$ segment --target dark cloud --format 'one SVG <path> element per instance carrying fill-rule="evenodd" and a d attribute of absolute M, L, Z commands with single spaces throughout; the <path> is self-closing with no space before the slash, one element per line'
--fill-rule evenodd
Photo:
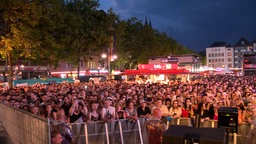
<path fill-rule="evenodd" d="M 157 29 L 161 32 L 164 32 L 184 45 L 196 51 L 202 51 L 212 43 L 216 41 L 225 41 L 231 44 L 235 44 L 242 36 L 251 41 L 256 39 L 256 0 L 213 0 L 215 1 L 209 0 L 108 0 L 112 2 L 112 6 L 114 10 L 123 20 L 132 17 L 137 17 L 138 19 L 145 20 L 145 16 L 151 19 L 153 27 Z M 104 0 L 101 0 L 100 3 L 105 3 Z"/>

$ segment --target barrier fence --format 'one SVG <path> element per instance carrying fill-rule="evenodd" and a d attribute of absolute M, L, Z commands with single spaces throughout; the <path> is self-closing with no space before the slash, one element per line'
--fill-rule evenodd
<path fill-rule="evenodd" d="M 81 124 L 75 124 L 77 123 L 70 124 L 71 129 L 72 128 L 74 135 L 78 136 L 79 138 L 78 144 L 83 144 L 94 144 L 103 143 L 110 144 L 108 143 L 115 144 L 143 144 L 144 142 L 143 134 L 144 126 L 145 119 L 141 119 L 136 122 L 137 123 L 132 123 L 128 120 L 118 120 L 111 123 L 105 123 L 100 121 L 89 123 L 84 123 L 82 127 Z M 238 126 L 238 132 L 239 133 L 235 134 L 230 133 L 229 138 L 229 143 L 234 144 L 234 143 L 239 144 L 249 143 L 250 139 L 249 140 L 250 136 L 249 132 L 252 130 L 252 126 L 246 123 L 242 123 L 242 124 Z M 192 126 L 192 122 L 190 118 L 179 118 L 177 119 L 172 119 L 171 121 L 167 122 L 166 121 L 168 128 L 172 125 L 179 125 Z M 218 126 L 218 121 L 216 120 L 210 120 L 208 121 L 203 122 L 205 123 L 200 123 L 200 128 L 217 128 Z M 80 130 L 76 131 L 78 126 Z M 254 139 L 255 142 L 255 136 L 253 139 Z M 253 141 L 252 144 L 254 144 Z"/>
<path fill-rule="evenodd" d="M 45 119 L 36 116 L 24 111 L 12 108 L 12 107 L 6 105 L 0 104 L 0 119 L 8 134 L 13 144 L 49 144 L 50 142 L 50 135 L 49 122 Z"/>
<path fill-rule="evenodd" d="M 143 144 L 143 139 L 142 135 L 141 122 L 143 121 L 137 120 L 136 122 L 132 122 L 128 120 L 118 120 L 112 122 L 106 123 L 102 121 L 100 121 L 88 123 L 81 124 L 75 123 L 70 124 L 70 126 L 73 132 L 74 136 L 78 137 L 78 139 L 75 143 L 82 144 L 100 144 L 104 143 L 109 144 Z"/>
<path fill-rule="evenodd" d="M 134 123 L 128 120 L 117 120 L 112 122 L 106 123 L 102 121 L 93 122 L 87 123 L 73 123 L 69 125 L 76 139 L 76 144 L 119 144 L 144 144 L 144 124 L 147 119 L 140 119 Z M 0 119 L 14 144 L 50 144 L 50 126 L 49 121 L 39 117 L 33 115 L 27 112 L 15 109 L 6 105 L 0 104 Z M 246 123 L 242 123 L 242 124 L 238 126 L 238 133 L 234 135 L 230 133 L 229 139 L 229 143 L 233 143 L 242 144 L 250 142 L 250 132 L 253 128 L 253 126 Z M 166 122 L 167 126 L 178 125 L 192 126 L 192 122 L 190 118 L 179 118 L 177 119 L 173 119 L 170 121 Z M 205 127 L 210 128 L 218 128 L 218 120 L 210 120 L 200 124 L 201 128 Z M 255 136 L 251 140 L 255 141 Z"/>

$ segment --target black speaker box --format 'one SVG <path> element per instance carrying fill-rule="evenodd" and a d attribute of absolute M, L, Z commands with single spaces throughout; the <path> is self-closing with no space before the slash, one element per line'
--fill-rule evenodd
<path fill-rule="evenodd" d="M 233 132 L 238 133 L 238 110 L 237 108 L 227 107 L 222 107 L 218 109 L 218 128 L 224 128 L 229 132 Z"/>
<path fill-rule="evenodd" d="M 198 128 L 187 126 L 171 125 L 168 130 L 164 133 L 163 140 L 163 144 L 192 144 L 196 143 L 201 144 L 226 144 L 226 130 L 223 128 Z"/>

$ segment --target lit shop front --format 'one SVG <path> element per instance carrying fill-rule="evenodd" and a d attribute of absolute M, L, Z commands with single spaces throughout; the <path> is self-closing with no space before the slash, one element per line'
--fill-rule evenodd
<path fill-rule="evenodd" d="M 54 77 L 69 78 L 77 78 L 78 74 L 77 76 L 77 71 L 52 71 L 51 74 Z M 80 71 L 79 74 L 81 76 L 96 75 L 106 75 L 108 74 L 108 70 L 102 70 L 94 69 L 90 69 L 92 70 Z"/>
<path fill-rule="evenodd" d="M 142 76 L 146 77 L 148 79 L 153 82 L 159 82 L 159 81 L 163 82 L 169 80 L 171 75 L 178 75 L 182 77 L 182 78 L 184 77 L 183 81 L 184 80 L 187 80 L 188 78 L 189 71 L 185 69 L 179 69 L 178 64 L 139 64 L 138 66 L 138 70 L 126 70 L 124 71 L 124 75 L 131 76 L 129 75 L 133 75 L 137 78 L 136 79 Z"/>
<path fill-rule="evenodd" d="M 246 75 L 256 75 L 256 55 L 255 53 L 253 54 L 249 54 L 243 55 L 243 68 L 242 66 L 243 74 Z"/>

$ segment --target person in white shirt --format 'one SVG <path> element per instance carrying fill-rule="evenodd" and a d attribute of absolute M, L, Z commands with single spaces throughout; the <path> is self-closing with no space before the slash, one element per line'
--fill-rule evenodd
<path fill-rule="evenodd" d="M 110 122 L 114 121 L 116 117 L 115 114 L 116 112 L 115 107 L 111 106 L 111 98 L 106 98 L 104 101 L 104 106 L 101 111 L 101 116 L 102 120 L 106 122 Z"/>

